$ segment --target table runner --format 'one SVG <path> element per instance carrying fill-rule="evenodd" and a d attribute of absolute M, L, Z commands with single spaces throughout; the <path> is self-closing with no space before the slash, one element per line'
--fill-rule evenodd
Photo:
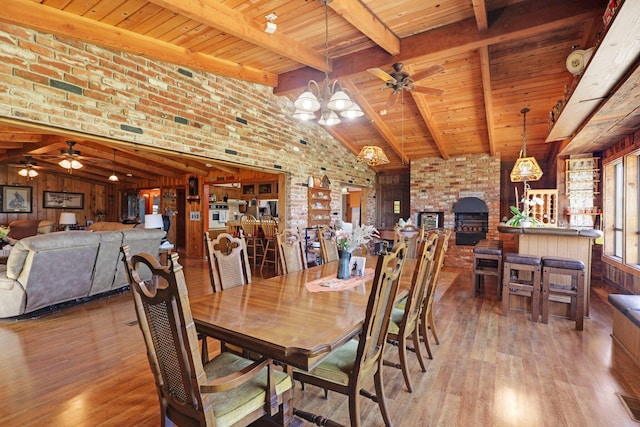
<path fill-rule="evenodd" d="M 375 274 L 374 269 L 365 267 L 364 276 L 353 276 L 348 279 L 344 280 L 336 278 L 335 274 L 334 274 L 304 284 L 309 292 L 321 292 L 342 291 L 357 287 L 358 286 L 373 278 Z"/>

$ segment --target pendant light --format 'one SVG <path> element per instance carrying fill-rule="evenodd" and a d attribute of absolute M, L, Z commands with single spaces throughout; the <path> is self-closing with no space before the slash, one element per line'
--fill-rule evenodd
<path fill-rule="evenodd" d="M 307 89 L 298 97 L 294 103 L 296 109 L 293 115 L 294 118 L 305 121 L 316 119 L 316 112 L 320 110 L 319 124 L 327 126 L 331 126 L 341 122 L 340 117 L 351 118 L 362 117 L 364 114 L 358 104 L 354 102 L 344 89 L 341 88 L 337 80 L 330 82 L 327 70 L 329 69 L 328 37 L 328 4 L 330 0 L 320 0 L 325 6 L 325 80 L 319 85 L 314 79 L 308 82 Z"/>
<path fill-rule="evenodd" d="M 523 147 L 510 175 L 511 182 L 518 182 L 537 181 L 542 177 L 543 173 L 538 163 L 534 157 L 527 157 L 526 148 L 526 114 L 530 111 L 528 108 L 524 108 L 520 111 L 523 115 Z"/>
<path fill-rule="evenodd" d="M 389 163 L 390 162 L 384 152 L 380 147 L 373 145 L 368 145 L 363 147 L 358 155 L 358 161 L 362 162 L 366 162 L 370 166 L 376 166 Z M 370 121 L 370 138 L 372 144 L 373 142 L 373 121 Z"/>
<path fill-rule="evenodd" d="M 108 180 L 114 182 L 118 182 L 119 180 L 115 173 L 116 153 L 116 149 L 113 149 L 113 158 L 112 173 L 108 178 Z"/>

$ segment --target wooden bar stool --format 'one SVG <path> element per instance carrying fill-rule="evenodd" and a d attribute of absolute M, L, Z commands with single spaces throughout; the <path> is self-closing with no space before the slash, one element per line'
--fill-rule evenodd
<path fill-rule="evenodd" d="M 502 316 L 508 315 L 511 294 L 531 297 L 532 316 L 531 320 L 537 323 L 540 309 L 541 277 L 541 269 L 542 263 L 540 258 L 536 256 L 509 253 L 504 256 L 503 263 L 502 294 Z"/>
<path fill-rule="evenodd" d="M 585 266 L 582 261 L 571 258 L 548 256 L 542 256 L 542 323 L 548 323 L 549 311 L 549 300 L 570 304 L 570 319 L 576 321 L 576 330 L 583 331 L 584 305 Z M 552 275 L 570 276 L 571 280 L 569 284 L 563 284 L 552 282 Z"/>
<path fill-rule="evenodd" d="M 500 300 L 502 286 L 503 252 L 503 242 L 500 240 L 491 240 L 483 239 L 476 244 L 473 251 L 473 298 L 483 285 L 485 276 L 491 276 L 496 277 L 497 284 L 496 286 L 497 296 Z"/>

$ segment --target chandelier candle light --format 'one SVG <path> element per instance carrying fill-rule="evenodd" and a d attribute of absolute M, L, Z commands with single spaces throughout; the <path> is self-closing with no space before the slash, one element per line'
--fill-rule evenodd
<path fill-rule="evenodd" d="M 294 103 L 296 109 L 292 117 L 305 121 L 316 119 L 316 112 L 320 109 L 320 117 L 317 123 L 327 126 L 331 126 L 340 123 L 341 121 L 339 116 L 346 118 L 354 118 L 363 116 L 364 114 L 358 104 L 351 99 L 345 90 L 341 88 L 337 80 L 330 82 L 328 72 L 329 66 L 328 43 L 328 2 L 331 0 L 320 0 L 325 6 L 325 78 L 321 86 L 314 80 L 308 81 L 307 90 L 300 95 Z"/>

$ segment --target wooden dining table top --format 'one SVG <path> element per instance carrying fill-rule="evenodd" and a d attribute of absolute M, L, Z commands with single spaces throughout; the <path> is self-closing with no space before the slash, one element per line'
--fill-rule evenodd
<path fill-rule="evenodd" d="M 310 292 L 304 284 L 326 277 L 336 277 L 338 261 L 334 261 L 302 271 L 265 279 L 256 278 L 250 285 L 241 286 L 190 299 L 192 315 L 198 331 L 217 339 L 269 357 L 300 369 L 310 370 L 334 349 L 339 347 L 359 333 L 365 316 L 367 302 L 372 280 L 345 291 Z M 405 294 L 409 286 L 415 264 L 415 260 L 406 260 L 400 287 Z M 375 269 L 378 256 L 368 256 L 366 267 Z"/>

